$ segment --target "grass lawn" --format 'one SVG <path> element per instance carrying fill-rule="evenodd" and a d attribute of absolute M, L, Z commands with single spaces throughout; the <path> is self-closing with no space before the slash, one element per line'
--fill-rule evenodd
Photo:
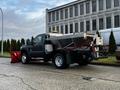
<path fill-rule="evenodd" d="M 0 56 L 6 57 L 10 57 L 10 53 L 8 52 L 4 52 L 2 56 L 0 53 Z"/>
<path fill-rule="evenodd" d="M 95 60 L 92 62 L 99 63 L 112 64 L 120 64 L 120 63 L 118 63 L 115 56 L 110 56 L 107 58 L 103 58 Z"/>

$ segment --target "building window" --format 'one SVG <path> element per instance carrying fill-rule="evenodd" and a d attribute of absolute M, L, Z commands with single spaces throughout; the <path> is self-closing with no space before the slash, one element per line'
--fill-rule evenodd
<path fill-rule="evenodd" d="M 48 19 L 50 23 L 51 21 L 51 13 L 48 13 Z"/>
<path fill-rule="evenodd" d="M 80 15 L 83 15 L 84 13 L 84 3 L 81 3 L 80 6 Z"/>
<path fill-rule="evenodd" d="M 115 28 L 120 27 L 120 16 L 119 15 L 115 15 L 117 16 L 114 16 L 114 23 L 115 25 L 114 24 Z"/>
<path fill-rule="evenodd" d="M 90 2 L 87 2 L 86 5 L 86 14 L 90 13 Z"/>
<path fill-rule="evenodd" d="M 56 11 L 56 21 L 60 20 L 59 19 L 59 11 Z"/>
<path fill-rule="evenodd" d="M 118 7 L 120 3 L 120 1 L 118 0 L 114 0 L 114 7 Z"/>
<path fill-rule="evenodd" d="M 68 9 L 70 9 L 70 17 L 73 17 L 73 6 L 72 6 Z"/>
<path fill-rule="evenodd" d="M 86 31 L 90 31 L 90 21 L 86 21 Z"/>
<path fill-rule="evenodd" d="M 73 24 L 70 24 L 70 33 L 73 33 Z"/>
<path fill-rule="evenodd" d="M 106 9 L 110 9 L 111 7 L 111 3 L 112 5 L 111 0 L 106 0 Z"/>
<path fill-rule="evenodd" d="M 64 14 L 63 16 L 63 10 L 60 10 L 60 19 L 63 19 Z"/>
<path fill-rule="evenodd" d="M 56 32 L 59 33 L 59 26 L 56 27 Z"/>
<path fill-rule="evenodd" d="M 96 4 L 96 0 L 92 0 L 92 12 L 96 12 L 96 7 L 97 9 Z"/>
<path fill-rule="evenodd" d="M 68 34 L 68 25 L 65 25 L 65 34 Z"/>
<path fill-rule="evenodd" d="M 103 22 L 104 19 L 103 18 L 99 18 L 99 27 L 100 31 L 102 29 L 104 29 L 104 20 Z"/>
<path fill-rule="evenodd" d="M 84 22 L 80 22 L 80 31 L 83 32 L 84 32 Z"/>
<path fill-rule="evenodd" d="M 97 25 L 96 19 L 95 19 L 93 20 L 92 21 L 92 29 L 95 30 L 98 28 L 96 27 Z"/>
<path fill-rule="evenodd" d="M 111 28 L 111 17 L 106 17 L 106 27 L 107 29 Z"/>
<path fill-rule="evenodd" d="M 77 15 L 78 17 L 78 7 L 77 3 L 74 7 L 75 11 L 74 9 L 75 13 L 74 11 L 76 17 Z"/>
<path fill-rule="evenodd" d="M 64 28 L 62 24 L 61 26 L 61 32 L 63 35 L 64 32 Z"/>
<path fill-rule="evenodd" d="M 99 0 L 99 11 L 103 10 L 104 3 L 103 0 Z"/>
<path fill-rule="evenodd" d="M 55 21 L 55 12 L 52 12 L 52 21 Z"/>
<path fill-rule="evenodd" d="M 49 27 L 49 34 L 51 31 L 51 27 Z"/>
<path fill-rule="evenodd" d="M 51 32 L 55 32 L 55 25 L 54 27 L 53 25 L 52 30 Z"/>
<path fill-rule="evenodd" d="M 75 32 L 78 32 L 78 23 L 75 23 Z"/>
<path fill-rule="evenodd" d="M 68 18 L 68 9 L 66 7 L 65 12 L 65 18 Z"/>

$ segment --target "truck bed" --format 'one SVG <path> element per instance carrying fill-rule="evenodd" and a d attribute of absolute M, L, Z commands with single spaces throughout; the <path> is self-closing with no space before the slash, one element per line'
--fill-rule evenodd
<path fill-rule="evenodd" d="M 52 43 L 56 49 L 60 48 L 58 49 L 62 48 L 60 49 L 65 48 L 71 47 L 74 48 L 80 48 L 84 46 L 90 46 L 91 42 L 92 40 L 93 42 L 93 37 L 90 37 L 84 38 L 84 35 L 82 34 L 78 34 L 74 35 L 68 35 L 56 37 L 53 37 L 53 36 L 48 39 L 52 42 Z"/>

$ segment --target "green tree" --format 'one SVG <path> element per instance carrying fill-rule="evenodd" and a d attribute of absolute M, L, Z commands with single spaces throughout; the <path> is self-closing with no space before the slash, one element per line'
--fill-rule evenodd
<path fill-rule="evenodd" d="M 31 43 L 30 39 L 27 39 L 26 42 L 27 45 L 30 45 L 30 41 Z"/>
<path fill-rule="evenodd" d="M 112 54 L 114 53 L 117 47 L 116 48 L 116 43 L 113 32 L 112 30 L 109 38 L 109 53 Z"/>
<path fill-rule="evenodd" d="M 7 43 L 5 39 L 3 42 L 3 51 L 6 52 L 7 50 Z"/>
<path fill-rule="evenodd" d="M 25 45 L 25 41 L 23 37 L 21 40 L 21 46 L 24 45 Z"/>
<path fill-rule="evenodd" d="M 1 50 L 1 39 L 0 41 L 0 52 Z"/>
<path fill-rule="evenodd" d="M 32 35 L 31 40 L 32 45 L 33 43 L 34 37 Z"/>
<path fill-rule="evenodd" d="M 20 40 L 17 40 L 17 51 L 19 51 L 21 46 Z"/>
<path fill-rule="evenodd" d="M 97 33 L 98 37 L 102 37 L 101 36 L 98 30 L 97 29 L 96 35 Z"/>
<path fill-rule="evenodd" d="M 10 50 L 10 40 L 8 38 L 6 48 L 7 52 L 11 51 Z"/>
<path fill-rule="evenodd" d="M 12 39 L 11 42 L 11 51 L 16 51 L 17 49 L 17 45 L 16 40 Z"/>

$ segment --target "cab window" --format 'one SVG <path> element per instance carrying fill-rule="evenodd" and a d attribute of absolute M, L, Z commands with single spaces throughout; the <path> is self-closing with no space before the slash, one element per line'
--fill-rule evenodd
<path fill-rule="evenodd" d="M 40 36 L 38 36 L 34 39 L 34 43 L 37 44 L 42 42 L 42 36 L 38 35 Z"/>

